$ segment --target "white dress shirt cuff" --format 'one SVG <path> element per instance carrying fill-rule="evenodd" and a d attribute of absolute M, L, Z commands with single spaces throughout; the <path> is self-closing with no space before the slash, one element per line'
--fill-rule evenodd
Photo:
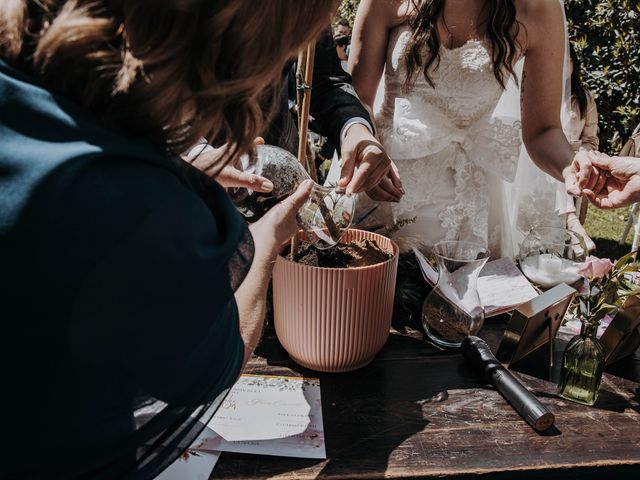
<path fill-rule="evenodd" d="M 369 130 L 372 135 L 373 133 L 373 129 L 371 125 L 365 118 L 361 117 L 354 117 L 347 121 L 344 125 L 341 130 L 340 137 L 340 143 L 342 144 L 346 136 L 348 129 L 352 126 L 356 124 L 361 124 L 365 126 Z"/>

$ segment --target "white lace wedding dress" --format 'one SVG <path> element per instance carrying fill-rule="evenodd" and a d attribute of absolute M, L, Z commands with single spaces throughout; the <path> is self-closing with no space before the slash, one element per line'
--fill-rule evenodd
<path fill-rule="evenodd" d="M 513 256 L 516 245 L 513 234 L 517 229 L 525 232 L 535 223 L 551 223 L 549 219 L 535 220 L 537 208 L 528 208 L 530 215 L 514 215 L 511 199 L 513 195 L 511 183 L 515 179 L 522 145 L 518 115 L 502 115 L 500 105 L 504 91 L 495 78 L 488 48 L 482 41 L 471 40 L 460 47 L 452 49 L 441 48 L 439 66 L 432 71 L 433 88 L 420 73 L 408 94 L 401 91 L 407 74 L 402 54 L 410 34 L 408 27 L 402 24 L 391 32 L 384 77 L 382 102 L 376 117 L 376 126 L 381 142 L 398 168 L 406 193 L 399 204 L 389 204 L 393 220 L 387 216 L 385 223 L 415 218 L 415 223 L 404 226 L 394 236 L 405 249 L 418 243 L 430 246 L 441 240 L 463 240 L 483 243 L 489 247 L 492 257 Z M 536 202 L 553 202 L 546 208 L 553 210 L 556 201 L 547 195 L 531 192 Z M 383 207 L 376 212 L 379 219 L 385 212 Z"/>

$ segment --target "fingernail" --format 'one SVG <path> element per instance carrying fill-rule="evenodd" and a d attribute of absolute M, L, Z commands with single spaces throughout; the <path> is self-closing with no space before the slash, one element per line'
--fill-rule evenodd
<path fill-rule="evenodd" d="M 269 191 L 273 190 L 274 186 L 272 182 L 268 180 L 266 180 L 261 183 L 261 187 L 263 190 L 267 190 Z"/>
<path fill-rule="evenodd" d="M 407 193 L 406 192 L 402 186 L 398 189 L 401 191 L 403 195 Z"/>

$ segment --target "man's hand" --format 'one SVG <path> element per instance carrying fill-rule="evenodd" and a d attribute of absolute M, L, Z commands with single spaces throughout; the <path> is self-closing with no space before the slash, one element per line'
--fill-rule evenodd
<path fill-rule="evenodd" d="M 397 171 L 392 175 L 388 175 L 391 169 L 391 161 L 381 145 L 364 124 L 354 124 L 348 128 L 344 139 L 341 145 L 342 164 L 341 177 L 337 186 L 344 188 L 346 194 L 350 194 L 373 189 L 386 177 L 388 181 L 385 181 L 385 191 L 392 192 L 393 197 L 399 199 L 404 194 Z"/>
<path fill-rule="evenodd" d="M 403 194 L 405 193 L 402 187 L 397 168 L 392 161 L 391 168 L 389 171 L 376 186 L 366 191 L 366 193 L 373 201 L 399 202 Z"/>
<path fill-rule="evenodd" d="M 594 188 L 584 188 L 584 193 L 591 202 L 598 207 L 603 209 L 616 208 L 627 206 L 640 200 L 640 159 L 633 157 L 612 157 L 602 154 L 592 154 L 590 158 L 592 165 L 604 179 L 603 186 L 596 184 Z"/>

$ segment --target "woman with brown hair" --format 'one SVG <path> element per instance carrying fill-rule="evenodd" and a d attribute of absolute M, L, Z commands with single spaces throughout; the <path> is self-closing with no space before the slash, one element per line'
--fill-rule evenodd
<path fill-rule="evenodd" d="M 566 197 L 556 192 L 556 180 L 565 183 L 571 194 L 579 195 L 572 163 L 574 153 L 563 132 L 561 121 L 563 98 L 565 45 L 566 37 L 562 6 L 558 0 L 389 0 L 381 2 L 363 0 L 358 10 L 353 32 L 350 65 L 354 87 L 365 104 L 372 105 L 381 79 L 385 91 L 375 123 L 383 145 L 398 169 L 406 194 L 393 209 L 394 218 L 416 218 L 397 234 L 408 242 L 431 245 L 441 240 L 465 240 L 488 245 L 494 257 L 515 255 L 519 238 L 536 224 L 564 223 L 556 210 L 559 199 L 566 203 Z"/>
<path fill-rule="evenodd" d="M 176 156 L 203 136 L 232 144 L 219 169 L 250 149 L 263 120 L 259 101 L 277 86 L 284 63 L 326 26 L 336 2 L 328 0 L 275 0 L 267 2 L 248 0 L 14 0 L 0 3 L 0 301 L 4 323 L 2 356 L 4 392 L 1 402 L 4 438 L 0 478 L 153 478 L 193 441 L 238 375 L 260 336 L 268 278 L 278 248 L 296 229 L 295 214 L 309 193 L 306 185 L 248 229 L 231 204 L 222 187 Z"/>

